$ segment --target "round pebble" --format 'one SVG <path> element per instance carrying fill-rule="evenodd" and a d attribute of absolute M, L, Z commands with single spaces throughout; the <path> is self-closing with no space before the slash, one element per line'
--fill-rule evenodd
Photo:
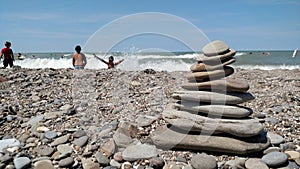
<path fill-rule="evenodd" d="M 211 156 L 204 154 L 198 154 L 194 156 L 193 156 L 191 160 L 191 164 L 193 168 L 198 169 L 213 169 L 217 168 L 217 163 L 215 158 Z"/>
<path fill-rule="evenodd" d="M 52 139 L 56 137 L 57 137 L 57 133 L 54 131 L 48 131 L 45 133 L 45 137 L 48 139 Z"/>
<path fill-rule="evenodd" d="M 251 158 L 247 160 L 245 164 L 245 167 L 248 169 L 269 169 L 269 168 L 266 163 L 264 163 L 261 159 L 257 158 Z"/>
<path fill-rule="evenodd" d="M 73 148 L 70 146 L 66 144 L 61 144 L 63 145 L 59 145 L 58 144 L 57 149 L 61 154 L 71 154 L 73 152 Z"/>
<path fill-rule="evenodd" d="M 268 132 L 267 135 L 268 139 L 269 137 L 270 139 L 271 144 L 278 145 L 279 145 L 279 144 L 284 142 L 284 138 L 281 136 L 277 134 L 272 132 Z"/>
<path fill-rule="evenodd" d="M 49 160 L 41 160 L 43 161 L 38 161 L 34 163 L 34 169 L 54 169 L 54 166 L 53 166 L 51 161 Z"/>
<path fill-rule="evenodd" d="M 44 146 L 39 146 L 41 147 L 37 147 L 35 150 L 37 153 L 43 156 L 48 156 L 52 154 L 54 150 L 52 147 Z"/>
<path fill-rule="evenodd" d="M 288 158 L 288 157 L 285 153 L 279 152 L 272 152 L 268 154 L 267 154 L 262 157 L 262 161 L 266 163 L 269 167 L 278 167 L 287 162 Z"/>

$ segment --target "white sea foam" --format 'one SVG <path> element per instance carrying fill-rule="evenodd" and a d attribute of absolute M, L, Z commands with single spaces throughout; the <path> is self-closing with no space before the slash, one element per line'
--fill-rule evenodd
<path fill-rule="evenodd" d="M 121 59 L 125 59 L 124 62 L 117 66 L 118 69 L 132 71 L 148 69 L 153 69 L 157 71 L 190 71 L 190 66 L 197 61 L 195 59 L 198 54 L 197 53 L 176 55 L 165 54 L 161 53 L 162 54 L 124 54 L 119 56 L 115 56 L 115 61 Z M 45 58 L 34 57 L 36 58 L 27 58 L 23 60 L 16 60 L 14 65 L 20 65 L 21 67 L 34 69 L 39 68 L 53 68 L 57 69 L 62 68 L 73 68 L 71 54 L 65 54 L 62 59 L 59 54 L 56 59 L 44 57 Z M 274 70 L 272 69 L 300 69 L 300 65 L 283 64 L 273 63 L 267 63 L 260 65 L 255 63 L 256 60 L 251 59 L 250 56 L 243 57 L 238 57 L 247 54 L 246 52 L 239 52 L 235 55 L 239 61 L 244 61 L 243 63 L 239 62 L 234 63 L 232 66 L 236 68 L 249 69 Z M 103 63 L 99 60 L 95 58 L 92 54 L 86 54 L 87 62 L 86 69 L 100 69 L 107 68 L 107 65 Z M 109 55 L 98 54 L 99 57 L 108 60 Z M 266 61 L 275 61 L 271 59 L 270 59 Z M 274 60 L 276 61 L 279 59 L 278 58 Z M 297 62 L 295 59 L 292 61 Z M 246 62 L 245 59 L 249 59 Z M 266 57 L 262 59 L 267 59 Z M 249 62 L 254 62 L 250 64 Z"/>

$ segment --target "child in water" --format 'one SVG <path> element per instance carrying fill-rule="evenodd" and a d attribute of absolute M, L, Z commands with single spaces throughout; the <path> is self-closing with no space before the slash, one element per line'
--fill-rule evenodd
<path fill-rule="evenodd" d="M 98 56 L 95 55 L 97 54 L 93 54 L 95 58 L 99 59 L 101 61 L 106 64 L 107 64 L 108 68 L 108 69 L 115 68 L 115 66 L 116 66 L 122 62 L 125 60 L 123 59 L 122 59 L 116 62 L 114 62 L 114 57 L 112 56 L 110 56 L 108 62 L 104 60 L 103 59 L 98 57 Z"/>

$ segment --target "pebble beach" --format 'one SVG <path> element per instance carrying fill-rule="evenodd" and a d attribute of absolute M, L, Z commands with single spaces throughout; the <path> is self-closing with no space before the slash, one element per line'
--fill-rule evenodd
<path fill-rule="evenodd" d="M 197 168 L 300 168 L 300 69 L 253 70 L 235 69 L 235 73 L 230 76 L 235 79 L 245 79 L 250 85 L 249 91 L 256 98 L 241 105 L 253 109 L 252 118 L 257 119 L 262 123 L 270 141 L 269 147 L 260 153 L 242 155 L 215 153 L 208 151 L 167 150 L 154 146 L 151 139 L 152 132 L 166 124 L 162 116 L 162 112 L 172 100 L 172 93 L 177 90 L 182 90 L 181 86 L 186 80 L 186 71 L 156 71 L 149 69 L 138 71 L 109 70 L 105 69 L 96 70 L 88 69 L 84 70 L 62 69 L 32 69 L 18 68 L 14 69 L 2 69 L 0 75 L 0 168 L 82 168 L 86 169 L 107 168 L 136 168 L 140 169 L 149 168 L 159 169 L 180 168 L 190 169 Z"/>

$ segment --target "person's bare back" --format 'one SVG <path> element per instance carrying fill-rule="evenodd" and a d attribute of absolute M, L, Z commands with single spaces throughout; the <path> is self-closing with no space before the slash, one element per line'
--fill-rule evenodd
<path fill-rule="evenodd" d="M 80 53 L 81 49 L 80 46 L 76 46 L 75 51 L 76 49 L 76 53 L 74 53 L 73 58 L 73 62 L 72 62 L 75 69 L 83 69 L 87 62 L 86 59 L 85 55 L 82 53 Z"/>

